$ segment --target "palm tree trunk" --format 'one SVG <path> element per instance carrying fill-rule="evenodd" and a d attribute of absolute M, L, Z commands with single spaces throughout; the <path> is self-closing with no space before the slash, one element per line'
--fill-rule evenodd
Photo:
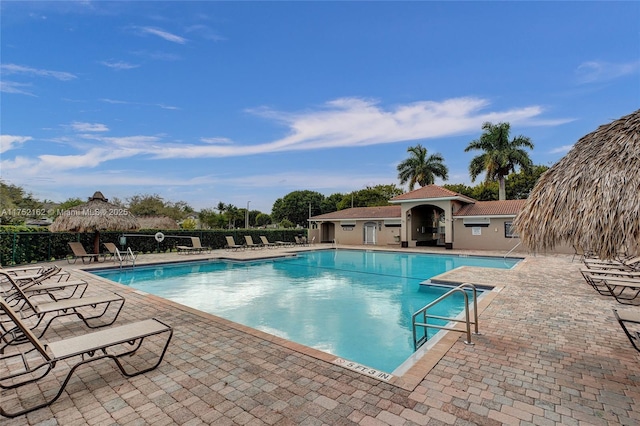
<path fill-rule="evenodd" d="M 500 176 L 499 179 L 499 200 L 506 200 L 506 195 L 505 178 L 504 176 Z"/>

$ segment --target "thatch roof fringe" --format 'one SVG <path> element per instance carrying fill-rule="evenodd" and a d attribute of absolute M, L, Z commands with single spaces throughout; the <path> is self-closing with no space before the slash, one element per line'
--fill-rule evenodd
<path fill-rule="evenodd" d="M 126 231 L 139 229 L 138 219 L 125 208 L 106 202 L 106 198 L 99 192 L 96 192 L 89 202 L 69 209 L 65 211 L 57 217 L 49 229 L 53 232 L 74 232 L 113 231 Z"/>
<path fill-rule="evenodd" d="M 513 222 L 523 242 L 534 252 L 551 250 L 555 245 L 565 242 L 585 250 L 593 251 L 602 258 L 615 258 L 622 250 L 631 253 L 640 253 L 640 109 L 609 124 L 601 126 L 595 131 L 581 138 L 564 158 L 543 174 L 532 191 L 524 207 Z"/>

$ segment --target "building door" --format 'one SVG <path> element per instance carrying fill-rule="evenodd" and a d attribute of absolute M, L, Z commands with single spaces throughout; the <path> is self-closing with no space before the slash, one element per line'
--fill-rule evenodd
<path fill-rule="evenodd" d="M 363 240 L 365 245 L 369 244 L 371 245 L 375 245 L 376 243 L 376 230 L 377 224 L 374 222 L 368 222 L 364 224 L 363 232 L 364 230 L 364 236 Z"/>

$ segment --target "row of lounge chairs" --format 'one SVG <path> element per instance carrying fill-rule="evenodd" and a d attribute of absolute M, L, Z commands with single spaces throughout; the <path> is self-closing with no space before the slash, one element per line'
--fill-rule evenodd
<path fill-rule="evenodd" d="M 97 291 L 86 294 L 89 284 L 83 280 L 72 279 L 70 273 L 56 266 L 49 268 L 27 268 L 0 269 L 0 382 L 3 397 L 0 401 L 0 415 L 12 418 L 48 406 L 60 397 L 75 370 L 80 366 L 103 359 L 112 359 L 123 375 L 129 377 L 144 373 L 155 368 L 161 363 L 173 334 L 172 327 L 155 318 L 113 326 L 124 306 L 125 298 L 116 293 Z M 57 340 L 51 331 L 64 317 L 67 321 L 77 319 L 89 329 L 100 329 Z M 64 376 L 60 382 L 58 371 L 64 371 Z M 49 389 L 52 382 L 56 384 L 57 389 Z M 147 340 L 153 340 L 150 345 L 142 345 Z M 11 397 L 7 390 L 15 390 Z M 26 400 L 20 395 L 30 395 Z"/>
<path fill-rule="evenodd" d="M 103 243 L 106 250 L 104 253 L 88 253 L 80 242 L 68 242 L 73 254 L 67 258 L 69 263 L 75 263 L 80 259 L 83 263 L 98 262 L 103 262 L 110 258 L 116 260 L 122 257 L 118 249 L 114 243 Z M 227 236 L 225 249 L 234 251 L 246 249 L 269 248 L 292 246 L 308 246 L 310 245 L 306 237 L 295 237 L 295 242 L 290 242 L 280 241 L 270 242 L 266 236 L 260 236 L 260 242 L 254 242 L 251 236 L 244 236 L 245 241 L 244 244 L 237 244 L 232 236 Z M 191 245 L 177 245 L 176 247 L 178 254 L 211 253 L 212 248 L 207 246 L 203 246 L 199 237 L 189 237 L 191 241 Z M 136 254 L 131 251 L 131 255 L 135 259 Z"/>
<path fill-rule="evenodd" d="M 640 256 L 636 256 L 617 260 L 611 260 L 611 261 L 587 257 L 583 258 L 584 266 L 580 271 L 585 281 L 601 295 L 611 296 L 621 304 L 634 305 L 640 304 L 640 262 Z"/>
<path fill-rule="evenodd" d="M 224 249 L 234 251 L 249 249 L 254 249 L 271 248 L 299 246 L 309 246 L 306 237 L 295 237 L 295 242 L 290 242 L 280 241 L 270 242 L 266 236 L 260 236 L 260 242 L 254 242 L 252 236 L 246 235 L 244 244 L 237 244 L 233 236 L 225 236 L 227 244 Z"/>
<path fill-rule="evenodd" d="M 640 312 L 635 310 L 640 303 L 640 256 L 623 257 L 613 260 L 605 260 L 590 256 L 583 256 L 584 267 L 580 269 L 580 273 L 588 284 L 601 295 L 612 297 L 620 304 L 635 306 L 624 310 L 613 309 L 614 316 L 635 349 L 640 353 Z"/>
<path fill-rule="evenodd" d="M 114 243 L 102 243 L 106 251 L 102 253 L 88 253 L 80 242 L 69 242 L 68 244 L 72 251 L 72 255 L 66 258 L 69 263 L 75 263 L 79 258 L 83 263 L 98 262 L 103 262 L 109 259 L 115 260 L 122 259 L 124 253 L 119 250 Z M 136 254 L 129 250 L 128 249 L 127 254 L 135 259 Z"/>

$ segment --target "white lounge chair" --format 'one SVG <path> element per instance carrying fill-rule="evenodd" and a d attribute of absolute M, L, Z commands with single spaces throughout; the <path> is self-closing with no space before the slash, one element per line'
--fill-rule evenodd
<path fill-rule="evenodd" d="M 0 401 L 0 415 L 11 418 L 19 416 L 50 405 L 60 397 L 74 372 L 80 366 L 103 359 L 112 359 L 123 375 L 131 377 L 144 373 L 156 368 L 162 362 L 173 333 L 172 327 L 154 318 L 47 343 L 42 342 L 4 301 L 0 300 L 0 314 L 9 321 L 18 332 L 24 336 L 24 342 L 30 349 L 0 356 L 0 363 L 8 368 L 0 369 L 0 388 L 4 389 L 3 397 Z M 44 385 L 41 380 L 56 370 L 68 370 L 60 383 L 59 379 L 47 380 L 47 384 L 61 384 L 58 390 L 40 389 Z M 149 339 L 158 340 L 157 344 L 151 345 L 159 354 L 154 353 L 157 359 L 149 359 L 149 348 L 145 348 L 144 354 L 136 358 L 137 367 L 132 366 L 132 356 L 141 350 L 144 341 Z M 29 385 L 33 385 L 24 392 L 16 391 L 17 397 L 7 398 L 8 390 L 22 388 Z M 25 400 L 32 404 L 27 407 L 23 406 L 20 397 L 25 394 L 30 396 Z M 42 402 L 32 403 L 37 393 L 42 395 Z"/>
<path fill-rule="evenodd" d="M 48 300 L 42 301 L 38 299 L 38 295 L 29 295 L 11 279 L 12 290 L 11 299 L 3 298 L 1 300 L 19 314 L 22 320 L 29 320 L 28 327 L 35 334 L 42 337 L 55 319 L 70 316 L 75 316 L 83 322 L 88 328 L 97 328 L 114 324 L 125 302 L 125 298 L 115 293 L 93 296 L 52 301 Z M 25 335 L 17 334 L 15 329 L 7 328 L 3 317 L 0 321 L 0 342 L 0 354 L 7 345 L 20 344 L 23 340 Z"/>

